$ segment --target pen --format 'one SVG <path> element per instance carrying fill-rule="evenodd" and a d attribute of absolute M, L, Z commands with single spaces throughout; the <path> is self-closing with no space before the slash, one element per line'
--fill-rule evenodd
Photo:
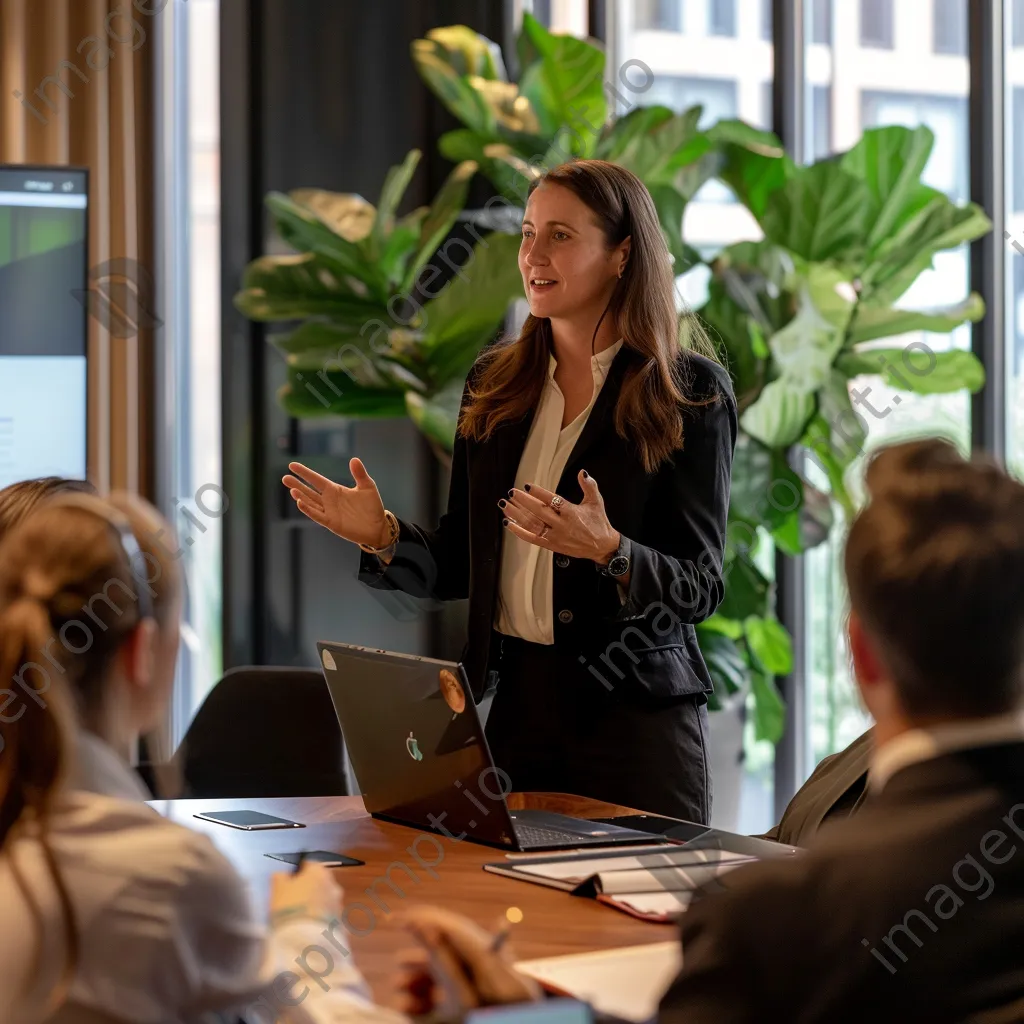
<path fill-rule="evenodd" d="M 494 937 L 490 947 L 490 952 L 494 954 L 498 953 L 509 938 L 511 929 L 505 925 Z"/>
<path fill-rule="evenodd" d="M 297 875 L 301 871 L 306 854 L 305 850 L 299 852 L 298 857 L 293 870 L 293 875 Z"/>

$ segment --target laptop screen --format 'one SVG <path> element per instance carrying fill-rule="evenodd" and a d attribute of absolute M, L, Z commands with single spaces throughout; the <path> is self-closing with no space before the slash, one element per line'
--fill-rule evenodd
<path fill-rule="evenodd" d="M 514 845 L 505 799 L 512 781 L 493 765 L 482 727 L 461 667 L 455 663 L 337 644 L 319 644 L 324 673 L 340 723 L 358 786 L 368 812 L 436 832 L 471 833 L 475 838 L 501 845 Z"/>

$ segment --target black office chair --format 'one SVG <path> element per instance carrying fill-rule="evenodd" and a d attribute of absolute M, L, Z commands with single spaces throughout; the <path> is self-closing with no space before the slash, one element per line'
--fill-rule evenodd
<path fill-rule="evenodd" d="M 185 797 L 224 798 L 348 795 L 343 738 L 325 680 L 319 670 L 252 666 L 230 669 L 208 695 L 193 720 L 176 756 L 181 766 Z"/>

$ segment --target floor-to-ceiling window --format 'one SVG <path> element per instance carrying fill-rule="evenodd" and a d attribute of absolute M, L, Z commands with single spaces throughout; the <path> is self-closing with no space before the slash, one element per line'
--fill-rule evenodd
<path fill-rule="evenodd" d="M 626 95 L 620 115 L 635 106 L 663 104 L 679 112 L 700 104 L 702 108 L 700 128 L 722 119 L 739 118 L 758 127 L 770 128 L 773 63 L 770 5 L 756 0 L 621 0 L 616 5 L 615 59 L 621 67 L 628 61 L 641 62 L 650 79 L 640 95 Z M 738 708 L 731 708 L 712 716 L 712 764 L 716 772 L 715 823 L 752 832 L 769 828 L 772 823 L 774 747 L 754 741 L 752 723 L 744 724 Z M 735 242 L 762 237 L 756 222 L 725 185 L 715 180 L 706 183 L 686 208 L 683 227 L 684 239 L 706 257 Z M 696 309 L 707 297 L 708 268 L 701 265 L 677 279 L 680 298 Z M 774 555 L 770 542 L 759 549 L 759 568 L 771 579 L 774 575 Z M 737 807 L 734 766 L 741 753 L 744 760 Z M 634 79 L 641 80 L 640 70 L 633 70 Z"/>
<path fill-rule="evenodd" d="M 821 145 L 827 136 L 834 151 L 848 150 L 868 127 L 885 125 L 928 126 L 935 135 L 934 147 L 922 179 L 961 204 L 968 199 L 968 63 L 966 55 L 967 0 L 892 2 L 869 0 L 853 3 L 810 4 L 820 19 L 828 6 L 834 29 L 827 40 L 809 32 L 808 75 L 808 136 L 815 141 L 810 156 L 823 157 Z M 846 596 L 842 575 L 842 546 L 848 523 L 837 521 L 830 542 L 811 551 L 806 558 L 807 616 L 804 637 L 808 669 L 808 771 L 824 756 L 845 746 L 871 723 L 862 711 L 850 673 L 844 631 Z M 869 399 L 859 406 L 867 434 L 864 453 L 849 469 L 849 483 L 858 495 L 866 456 L 880 445 L 916 435 L 939 433 L 951 438 L 966 452 L 970 443 L 970 398 L 966 392 L 924 396 L 889 388 L 878 377 L 863 377 L 850 383 Z M 899 302 L 908 309 L 944 305 L 968 293 L 968 250 L 964 248 L 936 255 L 934 269 L 925 271 Z M 970 349 L 970 330 L 965 326 L 947 336 L 918 332 L 884 340 L 885 348 L 903 347 L 906 359 L 927 358 L 927 350 Z"/>
<path fill-rule="evenodd" d="M 162 399 L 159 406 L 160 479 L 157 485 L 164 511 L 177 531 L 179 556 L 186 578 L 186 597 L 172 727 L 172 741 L 179 741 L 197 708 L 221 674 L 222 523 L 232 513 L 223 490 L 221 462 L 219 64 L 219 0 L 174 0 L 161 12 L 161 52 L 158 105 L 160 112 L 160 188 L 161 280 L 166 307 L 157 389 Z"/>

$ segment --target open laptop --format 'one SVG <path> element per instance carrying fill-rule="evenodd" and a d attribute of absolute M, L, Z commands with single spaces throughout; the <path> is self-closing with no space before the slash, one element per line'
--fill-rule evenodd
<path fill-rule="evenodd" d="M 518 851 L 668 841 L 652 833 L 540 811 L 510 811 L 504 798 L 516 783 L 494 765 L 462 665 L 457 663 L 338 643 L 318 642 L 320 660 L 366 808 L 375 817 L 459 838 Z"/>

